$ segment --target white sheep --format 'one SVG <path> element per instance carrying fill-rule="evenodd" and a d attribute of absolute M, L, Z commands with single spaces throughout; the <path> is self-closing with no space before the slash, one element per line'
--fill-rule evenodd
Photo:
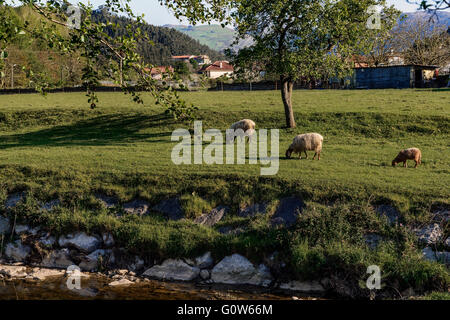
<path fill-rule="evenodd" d="M 298 135 L 294 138 L 292 143 L 286 151 L 286 158 L 290 158 L 293 153 L 299 153 L 299 159 L 301 159 L 301 154 L 303 151 L 308 159 L 307 151 L 315 151 L 315 154 L 313 158 L 314 160 L 317 154 L 320 161 L 320 154 L 322 150 L 323 136 L 317 133 L 309 133 L 305 134 Z"/>
<path fill-rule="evenodd" d="M 256 126 L 255 122 L 249 119 L 244 119 L 239 121 L 232 124 L 229 129 L 230 129 L 235 131 L 240 129 L 244 132 L 244 136 L 242 133 L 236 133 L 236 136 L 232 136 L 230 138 L 227 134 L 227 143 L 232 143 L 237 135 L 239 135 L 242 137 L 240 138 L 245 137 L 246 134 L 249 138 L 249 141 L 251 141 L 252 137 L 255 132 L 255 128 Z"/>

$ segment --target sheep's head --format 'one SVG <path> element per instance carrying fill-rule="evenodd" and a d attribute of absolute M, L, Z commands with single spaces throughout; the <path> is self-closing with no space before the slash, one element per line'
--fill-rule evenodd
<path fill-rule="evenodd" d="M 395 167 L 397 163 L 395 159 L 392 161 L 392 166 Z"/>
<path fill-rule="evenodd" d="M 290 146 L 286 151 L 286 155 L 285 153 L 287 159 L 290 159 L 292 154 L 293 150 Z"/>

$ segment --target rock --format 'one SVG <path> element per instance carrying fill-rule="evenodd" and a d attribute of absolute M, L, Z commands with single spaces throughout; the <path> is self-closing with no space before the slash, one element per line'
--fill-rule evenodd
<path fill-rule="evenodd" d="M 136 271 L 138 271 L 144 268 L 145 264 L 144 260 L 137 256 L 135 256 L 134 262 L 132 264 L 128 265 L 128 269 L 135 272 Z"/>
<path fill-rule="evenodd" d="M 272 277 L 266 266 L 260 265 L 257 270 L 251 262 L 244 257 L 238 254 L 234 254 L 231 256 L 227 256 L 214 267 L 211 273 L 211 278 L 214 283 L 233 284 L 243 284 L 269 286 L 272 281 Z"/>
<path fill-rule="evenodd" d="M 382 237 L 376 234 L 366 234 L 365 236 L 364 234 L 365 241 L 367 245 L 368 245 L 370 249 L 376 249 L 379 243 L 382 239 Z"/>
<path fill-rule="evenodd" d="M 79 265 L 80 269 L 83 271 L 87 271 L 92 272 L 97 270 L 101 261 L 104 265 L 109 265 L 112 252 L 113 251 L 109 250 L 98 249 L 83 258 Z"/>
<path fill-rule="evenodd" d="M 45 203 L 41 206 L 41 210 L 50 211 L 51 211 L 55 208 L 61 205 L 61 203 L 59 199 L 55 199 Z"/>
<path fill-rule="evenodd" d="M 157 265 L 145 271 L 143 275 L 151 278 L 155 278 L 161 280 L 172 280 L 189 281 L 193 280 L 199 276 L 200 270 L 199 268 L 190 266 L 181 260 L 168 259 L 164 261 L 161 265 Z"/>
<path fill-rule="evenodd" d="M 238 213 L 238 216 L 243 217 L 252 217 L 258 214 L 265 214 L 267 210 L 267 205 L 263 203 L 263 204 L 256 203 L 256 204 L 251 205 L 240 209 Z"/>
<path fill-rule="evenodd" d="M 0 215 L 0 235 L 4 234 L 9 233 L 11 226 L 8 218 L 4 217 Z"/>
<path fill-rule="evenodd" d="M 133 282 L 127 279 L 123 278 L 124 279 L 117 280 L 110 283 L 108 285 L 113 287 L 120 286 L 125 286 L 133 284 Z"/>
<path fill-rule="evenodd" d="M 206 252 L 205 254 L 196 258 L 194 264 L 195 262 L 195 266 L 201 269 L 209 268 L 213 266 L 214 261 L 212 257 L 211 252 Z"/>
<path fill-rule="evenodd" d="M 206 280 L 208 280 L 210 277 L 210 272 L 208 270 L 204 269 L 200 271 L 200 275 L 201 279 Z"/>
<path fill-rule="evenodd" d="M 18 224 L 20 225 L 16 225 L 14 231 L 15 233 L 20 235 L 21 234 L 27 233 L 28 234 L 35 235 L 40 231 L 40 227 L 32 228 L 26 225 L 22 225 Z"/>
<path fill-rule="evenodd" d="M 47 278 L 56 277 L 60 277 L 64 276 L 65 272 L 66 271 L 44 268 L 33 268 L 31 273 L 30 274 L 31 277 L 37 280 L 46 280 Z"/>
<path fill-rule="evenodd" d="M 0 265 L 0 275 L 3 275 L 9 278 L 23 278 L 27 276 L 26 267 L 24 266 L 16 266 L 4 265 Z"/>
<path fill-rule="evenodd" d="M 31 252 L 31 248 L 28 246 L 22 244 L 20 240 L 18 240 L 13 243 L 9 243 L 6 245 L 5 254 L 8 258 L 12 259 L 15 261 L 24 261 L 28 257 Z"/>
<path fill-rule="evenodd" d="M 427 245 L 434 244 L 438 243 L 443 234 L 439 224 L 435 223 L 433 224 L 425 227 L 421 229 L 416 229 L 415 232 L 418 238 L 420 243 Z"/>
<path fill-rule="evenodd" d="M 226 206 L 219 206 L 219 207 L 212 209 L 210 213 L 201 215 L 201 216 L 195 219 L 195 222 L 201 225 L 209 226 L 210 227 L 221 221 L 222 218 L 229 212 L 229 208 Z"/>
<path fill-rule="evenodd" d="M 104 207 L 108 208 L 112 208 L 117 206 L 119 202 L 117 198 L 112 196 L 108 196 L 104 194 L 95 194 L 95 196 Z"/>
<path fill-rule="evenodd" d="M 9 195 L 5 203 L 6 210 L 7 209 L 11 209 L 17 206 L 18 203 L 26 198 L 26 193 L 24 192 L 18 192 L 20 193 L 16 193 Z"/>
<path fill-rule="evenodd" d="M 98 238 L 93 236 L 88 236 L 85 232 L 81 232 L 76 234 L 70 234 L 64 237 L 64 236 L 60 237 L 58 242 L 61 247 L 74 247 L 78 249 L 87 253 L 91 253 L 92 252 L 100 247 L 101 242 Z"/>
<path fill-rule="evenodd" d="M 109 233 L 103 233 L 102 235 L 102 239 L 105 246 L 108 247 L 113 247 L 115 243 L 113 236 Z"/>
<path fill-rule="evenodd" d="M 400 217 L 400 213 L 393 207 L 389 205 L 381 205 L 376 208 L 376 212 L 381 216 L 386 216 L 390 225 L 395 224 L 399 222 Z"/>
<path fill-rule="evenodd" d="M 48 235 L 44 235 L 46 236 L 42 236 L 38 241 L 41 245 L 48 247 L 52 247 L 56 242 L 56 238 L 52 236 Z"/>
<path fill-rule="evenodd" d="M 183 218 L 184 218 L 184 214 L 179 198 L 171 198 L 162 201 L 157 205 L 152 208 L 155 211 L 163 214 L 170 220 L 179 220 Z"/>
<path fill-rule="evenodd" d="M 300 199 L 296 197 L 290 197 L 279 200 L 281 201 L 275 213 L 272 218 L 272 225 L 274 226 L 279 225 L 283 225 L 289 227 L 295 224 L 299 215 L 302 211 L 305 206 L 304 202 Z"/>
<path fill-rule="evenodd" d="M 139 215 L 137 216 L 142 216 L 148 213 L 149 205 L 150 204 L 146 201 L 141 199 L 136 199 L 132 201 L 124 204 L 123 207 L 124 211 L 128 214 Z"/>
<path fill-rule="evenodd" d="M 450 252 L 444 251 L 446 252 L 434 252 L 431 247 L 427 247 L 422 250 L 422 252 L 424 259 L 431 261 L 444 263 L 445 264 L 450 264 Z"/>
<path fill-rule="evenodd" d="M 58 250 L 54 250 L 52 251 L 44 257 L 40 265 L 43 267 L 56 268 L 66 268 L 75 264 L 71 261 L 69 251 L 67 248 L 63 248 L 65 249 Z"/>
<path fill-rule="evenodd" d="M 291 281 L 287 283 L 281 283 L 279 286 L 280 289 L 293 291 L 305 293 L 320 293 L 325 291 L 324 287 L 318 282 L 316 281 L 303 281 L 305 282 L 297 281 Z"/>

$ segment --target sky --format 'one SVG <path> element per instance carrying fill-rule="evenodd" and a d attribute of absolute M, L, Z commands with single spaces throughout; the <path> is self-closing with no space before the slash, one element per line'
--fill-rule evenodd
<path fill-rule="evenodd" d="M 147 22 L 154 25 L 177 24 L 184 24 L 176 19 L 167 8 L 160 5 L 158 0 L 131 0 L 131 6 L 135 13 L 144 14 Z M 396 7 L 400 10 L 404 12 L 411 12 L 417 10 L 417 5 L 409 4 L 408 5 L 407 0 L 387 0 L 388 4 L 397 6 Z M 104 0 L 90 0 L 90 3 L 95 7 L 97 7 L 105 2 Z M 80 2 L 87 3 L 88 1 L 83 0 L 81 1 L 72 1 L 75 2 Z"/>

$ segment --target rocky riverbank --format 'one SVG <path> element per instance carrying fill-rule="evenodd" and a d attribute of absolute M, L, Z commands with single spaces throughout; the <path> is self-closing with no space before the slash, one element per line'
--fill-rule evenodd
<path fill-rule="evenodd" d="M 162 257 L 143 256 L 132 254 L 132 250 L 119 246 L 110 232 L 96 233 L 77 232 L 59 235 L 40 228 L 18 223 L 10 218 L 0 215 L 1 257 L 0 277 L 4 279 L 13 279 L 44 280 L 50 277 L 63 277 L 68 267 L 75 266 L 85 273 L 100 272 L 111 280 L 108 286 L 127 286 L 148 279 L 163 281 L 179 281 L 207 285 L 251 286 L 277 290 L 291 294 L 311 294 L 326 295 L 330 293 L 342 297 L 358 297 L 357 288 L 343 279 L 342 275 L 318 277 L 315 281 L 301 281 L 295 276 L 285 271 L 286 264 L 277 251 L 265 253 L 257 264 L 244 256 L 237 253 L 218 257 L 208 251 L 194 258 L 166 259 Z M 448 237 L 440 251 L 436 250 L 436 244 L 441 243 L 445 234 L 440 225 L 447 225 L 449 217 L 447 211 L 438 216 L 445 222 L 439 221 L 413 230 L 421 244 L 426 247 L 422 251 L 423 259 L 449 264 L 449 241 Z M 278 206 L 271 215 L 270 222 L 274 227 L 290 227 L 295 223 L 305 205 L 301 199 L 292 196 L 281 200 Z M 163 201 L 153 209 L 166 215 L 169 220 L 182 219 L 183 213 L 178 200 L 174 198 Z M 195 222 L 209 227 L 219 222 L 227 214 L 229 207 L 220 206 L 197 218 Z M 121 206 L 126 214 L 143 216 L 149 209 L 149 204 L 142 200 L 137 199 Z M 398 212 L 390 206 L 378 206 L 377 213 L 381 216 L 385 216 L 390 225 L 397 226 L 400 217 Z M 238 215 L 245 216 L 260 214 L 268 209 L 265 204 L 255 204 L 241 210 Z M 366 244 L 374 251 L 384 240 L 381 235 L 368 233 L 364 236 Z M 26 197 L 22 192 L 9 196 L 5 204 L 6 210 L 10 210 Z M 107 208 L 117 206 L 117 202 L 114 198 L 97 195 Z M 49 211 L 61 204 L 56 200 L 42 205 L 41 210 Z M 239 228 L 223 232 L 235 234 Z"/>

